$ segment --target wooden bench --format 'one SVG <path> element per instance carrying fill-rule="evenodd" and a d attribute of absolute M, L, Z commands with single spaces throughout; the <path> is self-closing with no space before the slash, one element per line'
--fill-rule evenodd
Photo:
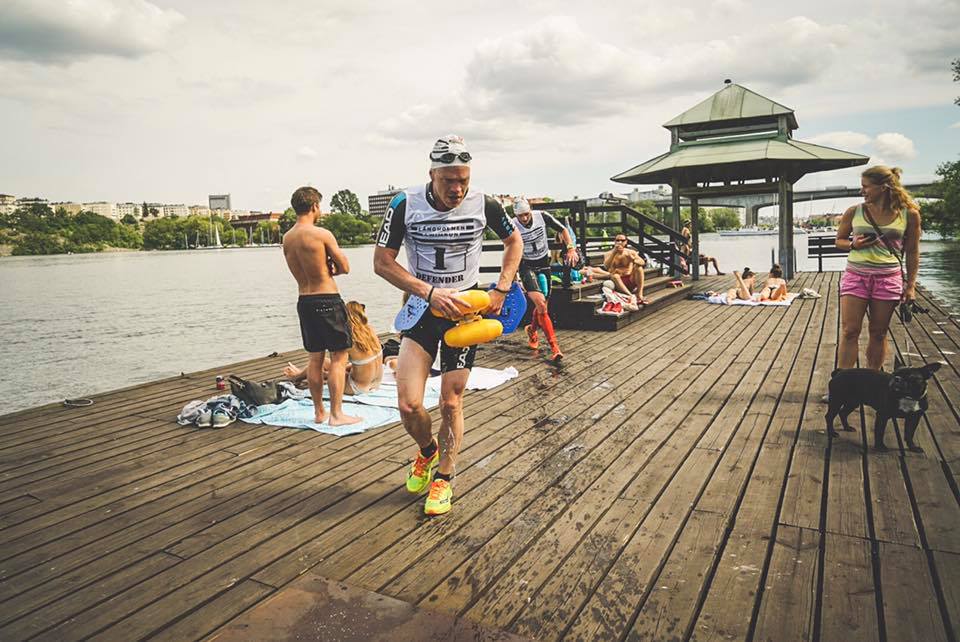
<path fill-rule="evenodd" d="M 815 235 L 811 234 L 807 236 L 808 246 L 808 257 L 812 258 L 816 257 L 818 264 L 818 272 L 823 272 L 823 260 L 826 258 L 835 258 L 846 257 L 850 251 L 837 248 L 835 244 L 836 238 L 834 235 Z"/>

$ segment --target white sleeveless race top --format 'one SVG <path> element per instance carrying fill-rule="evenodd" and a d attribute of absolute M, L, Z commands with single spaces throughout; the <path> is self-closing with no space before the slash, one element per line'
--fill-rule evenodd
<path fill-rule="evenodd" d="M 408 270 L 419 279 L 431 285 L 448 288 L 461 289 L 473 286 L 478 282 L 484 231 L 486 225 L 484 193 L 471 189 L 462 203 L 453 210 L 442 212 L 435 210 L 427 200 L 426 185 L 405 190 L 406 200 L 404 245 L 406 246 Z"/>
<path fill-rule="evenodd" d="M 536 210 L 531 211 L 532 218 L 531 223 L 529 228 L 522 224 L 516 216 L 512 220 L 514 227 L 519 230 L 523 241 L 523 258 L 526 260 L 537 260 L 547 256 L 549 252 L 547 228 L 546 222 L 540 212 Z"/>

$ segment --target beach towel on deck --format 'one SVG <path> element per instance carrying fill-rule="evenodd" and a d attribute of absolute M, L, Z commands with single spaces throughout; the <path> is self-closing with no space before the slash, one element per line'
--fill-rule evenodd
<path fill-rule="evenodd" d="M 253 417 L 241 418 L 244 422 L 308 429 L 339 436 L 361 433 L 371 428 L 400 421 L 396 383 L 391 373 L 387 371 L 379 389 L 368 393 L 344 396 L 343 410 L 348 415 L 361 417 L 364 421 L 352 425 L 332 427 L 327 423 L 318 424 L 313 421 L 314 406 L 308 391 L 304 398 L 285 400 L 282 404 L 260 405 Z M 518 371 L 511 366 L 503 370 L 475 368 L 471 371 L 466 389 L 491 389 L 519 375 Z M 423 403 L 425 408 L 433 408 L 439 404 L 440 388 L 440 377 L 432 377 L 427 381 Z M 329 390 L 324 387 L 324 399 L 329 400 Z"/>
<path fill-rule="evenodd" d="M 783 307 L 788 306 L 798 297 L 798 293 L 788 293 L 786 299 L 781 301 L 769 301 L 749 300 L 735 299 L 729 305 L 764 306 L 778 306 Z M 711 304 L 727 304 L 727 296 L 725 293 L 712 296 L 702 299 Z"/>
<path fill-rule="evenodd" d="M 371 428 L 400 421 L 400 414 L 398 408 L 397 388 L 395 383 L 383 383 L 378 390 L 360 395 L 344 395 L 343 410 L 346 415 L 361 417 L 362 422 L 349 425 L 332 427 L 328 423 L 318 424 L 314 422 L 314 408 L 312 400 L 308 397 L 300 399 L 288 399 L 279 404 L 258 405 L 256 414 L 248 418 L 242 418 L 244 422 L 315 430 L 327 434 L 342 436 L 361 433 Z M 428 409 L 439 404 L 439 388 L 435 391 L 428 387 L 425 392 L 424 405 Z M 325 399 L 329 398 L 329 391 L 325 388 Z"/>

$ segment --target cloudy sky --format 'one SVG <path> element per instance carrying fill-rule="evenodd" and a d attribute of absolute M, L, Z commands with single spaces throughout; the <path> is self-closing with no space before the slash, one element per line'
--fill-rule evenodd
<path fill-rule="evenodd" d="M 800 126 L 796 138 L 869 154 L 876 161 L 903 166 L 907 181 L 930 180 L 938 163 L 957 159 L 960 152 L 960 109 L 952 104 L 960 85 L 952 82 L 949 61 L 960 56 L 960 4 L 954 0 L 878 1 L 866 12 L 862 3 L 811 1 L 782 8 L 754 0 L 704 0 L 688 3 L 525 1 L 468 2 L 337 0 L 214 1 L 210 0 L 0 0 L 0 133 L 5 153 L 0 156 L 0 193 L 51 199 L 204 203 L 209 193 L 231 192 L 235 208 L 282 210 L 295 186 L 312 183 L 328 197 L 343 187 L 365 196 L 389 185 L 404 186 L 426 180 L 428 151 L 437 135 L 452 132 L 463 134 L 474 153 L 473 183 L 489 192 L 568 197 L 627 190 L 607 178 L 668 149 L 670 135 L 660 125 L 721 88 L 727 77 L 796 110 Z M 811 175 L 800 187 L 857 183 L 856 171 Z"/>

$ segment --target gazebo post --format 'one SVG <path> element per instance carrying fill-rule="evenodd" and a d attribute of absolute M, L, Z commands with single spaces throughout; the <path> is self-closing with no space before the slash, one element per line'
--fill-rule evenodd
<path fill-rule="evenodd" d="M 672 226 L 674 230 L 680 231 L 680 195 L 679 180 L 675 175 L 671 180 L 672 219 Z M 671 261 L 670 272 L 670 276 L 677 276 L 677 266 L 678 262 Z"/>
<path fill-rule="evenodd" d="M 699 269 L 700 265 L 699 256 L 699 222 L 698 201 L 697 197 L 692 196 L 689 198 L 690 204 L 691 238 L 691 257 L 692 277 L 694 281 L 699 281 Z"/>
<path fill-rule="evenodd" d="M 680 192 L 679 179 L 675 176 L 671 182 L 672 195 L 671 193 L 672 201 L 672 227 L 676 230 L 680 231 Z"/>
<path fill-rule="evenodd" d="M 785 279 L 790 280 L 794 278 L 795 272 L 793 257 L 793 229 L 794 225 L 793 218 L 793 185 L 785 174 L 780 176 L 778 183 L 779 211 L 779 250 L 778 259 L 784 274 Z"/>

